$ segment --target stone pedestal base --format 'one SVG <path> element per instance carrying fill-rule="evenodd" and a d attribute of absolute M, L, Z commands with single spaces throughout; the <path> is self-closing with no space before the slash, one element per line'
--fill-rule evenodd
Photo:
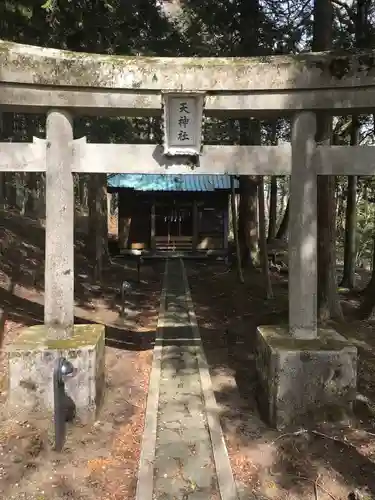
<path fill-rule="evenodd" d="M 105 384 L 104 367 L 105 325 L 91 324 L 89 325 L 75 325 L 72 338 L 58 340 L 49 338 L 48 328 L 43 325 L 34 326 L 25 329 L 8 349 L 9 373 L 9 397 L 8 402 L 10 411 L 20 409 L 43 411 L 53 411 L 54 400 L 53 389 L 53 375 L 56 359 L 62 356 L 70 360 L 75 369 L 74 377 L 67 377 L 65 385 L 67 394 L 75 403 L 77 420 L 85 424 L 93 421 L 102 400 Z"/>
<path fill-rule="evenodd" d="M 287 328 L 272 326 L 260 326 L 257 330 L 256 346 L 257 396 L 258 404 L 262 417 L 272 426 L 278 429 L 305 426 L 328 420 L 342 421 L 351 416 L 352 407 L 356 394 L 357 364 L 357 349 L 344 338 L 332 329 L 319 329 L 319 338 L 310 340 L 294 339 Z"/>

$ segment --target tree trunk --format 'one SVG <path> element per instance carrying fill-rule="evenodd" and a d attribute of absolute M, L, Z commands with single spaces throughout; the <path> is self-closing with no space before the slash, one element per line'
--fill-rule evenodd
<path fill-rule="evenodd" d="M 282 218 L 284 214 L 286 207 L 287 203 L 284 202 L 287 201 L 288 203 L 289 195 L 288 193 L 289 177 L 287 181 L 285 176 L 284 178 L 283 176 L 281 183 L 281 194 L 279 202 L 278 211 L 278 219 Z"/>
<path fill-rule="evenodd" d="M 25 204 L 25 215 L 31 217 L 35 217 L 37 211 L 36 206 L 37 208 L 38 186 L 38 173 L 31 172 L 26 174 L 26 178 L 25 195 L 26 199 Z"/>
<path fill-rule="evenodd" d="M 363 291 L 364 297 L 359 310 L 359 317 L 362 319 L 366 319 L 370 318 L 373 314 L 373 310 L 375 301 L 375 233 L 374 231 L 373 240 L 372 267 L 372 273 L 371 278 L 365 289 Z"/>
<path fill-rule="evenodd" d="M 277 176 L 271 176 L 270 202 L 269 209 L 269 217 L 268 238 L 268 242 L 275 238 L 276 234 L 277 212 Z M 259 216 L 260 218 L 260 213 Z"/>
<path fill-rule="evenodd" d="M 105 260 L 109 257 L 108 244 L 107 194 L 107 178 L 106 174 L 91 174 L 89 181 L 89 227 L 87 243 L 87 254 L 91 257 L 94 267 L 94 277 L 97 281 L 101 279 Z"/>
<path fill-rule="evenodd" d="M 364 203 L 364 215 L 366 222 L 369 214 L 368 211 L 369 211 L 368 196 L 368 186 L 366 182 L 363 188 L 362 199 Z M 375 116 L 374 118 L 374 127 L 375 125 Z"/>
<path fill-rule="evenodd" d="M 25 214 L 26 189 L 25 176 L 26 174 L 23 172 L 16 172 L 14 176 L 15 184 L 15 206 L 18 210 L 21 215 Z"/>
<path fill-rule="evenodd" d="M 86 175 L 82 174 L 78 176 L 79 194 L 79 200 L 80 210 L 84 212 L 87 208 L 87 180 Z"/>
<path fill-rule="evenodd" d="M 354 288 L 355 282 L 355 278 L 356 256 L 357 252 L 356 243 L 356 214 L 357 180 L 357 176 L 348 176 L 347 202 L 346 206 L 345 225 L 344 261 L 343 277 L 341 282 L 341 286 L 350 289 Z M 351 139 L 350 144 L 354 146 L 358 145 L 359 139 L 359 133 L 360 125 L 357 116 L 352 117 Z"/>
<path fill-rule="evenodd" d="M 335 176 L 318 176 L 318 302 L 318 319 L 324 322 L 332 318 L 341 319 L 342 314 L 337 287 L 336 268 L 336 223 Z M 314 22 L 313 45 L 312 49 L 316 52 L 330 50 L 332 45 L 333 9 L 331 0 L 314 0 Z M 328 145 L 331 139 L 332 131 L 332 117 L 322 113 L 317 116 L 317 132 L 316 139 L 318 143 Z"/>
<path fill-rule="evenodd" d="M 0 208 L 4 208 L 6 205 L 6 200 L 5 181 L 5 176 L 4 172 L 0 172 Z M 4 135 L 3 134 L 3 116 L 1 112 L 0 113 L 0 141 L 2 141 Z"/>
<path fill-rule="evenodd" d="M 337 229 L 340 233 L 340 236 L 345 230 L 345 219 L 346 205 L 345 207 L 346 192 L 347 190 L 343 187 L 341 182 L 337 182 L 336 187 L 336 197 L 337 201 L 336 208 L 336 221 Z M 343 237 L 345 239 L 345 233 Z"/>
<path fill-rule="evenodd" d="M 335 176 L 318 176 L 318 309 L 319 319 L 324 322 L 330 319 L 342 319 L 342 312 L 337 287 L 336 262 L 336 251 L 335 244 L 336 240 L 335 209 Z"/>
<path fill-rule="evenodd" d="M 259 262 L 257 209 L 258 179 L 257 176 L 240 176 L 240 183 L 239 224 L 239 232 L 241 248 L 242 266 L 258 266 Z M 260 47 L 259 40 L 259 36 L 261 21 L 261 12 L 259 0 L 242 0 L 239 4 L 240 26 L 240 33 L 241 41 L 237 55 L 246 57 L 259 55 Z M 240 120 L 240 144 L 247 145 L 251 144 L 256 145 L 260 145 L 260 124 L 259 120 L 250 120 L 246 118 Z"/>
<path fill-rule="evenodd" d="M 45 175 L 46 174 L 42 173 L 38 175 L 38 195 L 37 214 L 38 218 L 43 219 L 45 218 L 46 214 L 46 200 L 45 193 Z"/>
<path fill-rule="evenodd" d="M 268 242 L 276 237 L 277 216 L 277 196 L 278 192 L 277 183 L 277 176 L 271 176 L 270 183 L 270 191 L 269 214 L 268 238 Z M 276 146 L 278 145 L 277 132 L 277 121 L 273 121 L 272 125 L 271 136 L 271 144 Z"/>
<path fill-rule="evenodd" d="M 258 225 L 257 220 L 258 216 L 257 205 L 257 199 L 258 189 L 257 184 L 258 180 L 256 176 L 241 176 L 239 182 L 240 195 L 239 210 L 239 219 L 238 223 L 239 227 L 240 244 L 241 250 L 241 259 L 242 267 L 255 267 L 259 264 L 258 233 Z"/>
<path fill-rule="evenodd" d="M 239 188 L 240 194 L 238 223 L 240 247 L 241 247 L 241 259 L 242 267 L 257 267 L 259 263 L 258 232 L 258 215 L 257 206 L 258 202 L 257 198 L 258 194 L 258 176 L 239 176 Z M 260 122 L 246 119 L 240 121 L 240 144 L 260 144 Z"/>
<path fill-rule="evenodd" d="M 233 228 L 233 234 L 235 243 L 236 253 L 236 258 L 237 268 L 239 279 L 242 284 L 244 283 L 244 278 L 242 270 L 241 259 L 241 254 L 239 241 L 238 228 L 238 223 L 236 205 L 236 197 L 234 181 L 233 176 L 230 176 L 231 194 L 231 212 Z"/>
<path fill-rule="evenodd" d="M 344 271 L 341 286 L 348 288 L 354 288 L 355 282 L 355 269 L 357 249 L 356 246 L 356 214 L 357 176 L 348 176 L 348 187 L 346 213 L 345 235 L 344 256 Z M 362 48 L 366 47 L 368 40 L 368 23 L 367 19 L 370 3 L 368 0 L 357 0 L 357 6 L 355 24 L 355 30 L 356 44 L 357 48 Z M 355 146 L 359 144 L 360 123 L 358 117 L 353 114 L 352 119 L 350 145 Z"/>
<path fill-rule="evenodd" d="M 355 28 L 356 48 L 371 48 L 372 45 L 371 40 L 371 31 L 369 19 L 371 4 L 372 6 L 372 0 L 357 0 L 357 4 L 355 24 Z"/>
<path fill-rule="evenodd" d="M 276 239 L 285 240 L 286 240 L 288 235 L 289 215 L 289 198 L 288 200 L 287 205 L 280 225 L 276 235 Z"/>
<path fill-rule="evenodd" d="M 12 207 L 16 205 L 16 200 L 15 193 L 13 187 L 13 172 L 2 172 L 3 183 L 2 181 L 3 189 L 3 202 L 4 206 Z M 8 112 L 2 113 L 1 120 L 1 140 L 9 141 L 13 135 L 13 114 Z"/>
<path fill-rule="evenodd" d="M 265 289 L 265 294 L 267 300 L 273 298 L 272 286 L 270 278 L 268 258 L 267 247 L 267 241 L 265 219 L 265 211 L 264 188 L 264 176 L 259 176 L 258 193 L 259 215 L 259 230 L 260 252 L 260 257 Z"/>

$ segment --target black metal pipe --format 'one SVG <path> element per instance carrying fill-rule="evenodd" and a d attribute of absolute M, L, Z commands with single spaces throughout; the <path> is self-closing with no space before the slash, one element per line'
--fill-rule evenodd
<path fill-rule="evenodd" d="M 66 404 L 67 396 L 65 390 L 64 376 L 73 375 L 74 371 L 74 367 L 69 361 L 64 358 L 57 358 L 55 366 L 53 376 L 54 402 L 54 425 L 55 443 L 54 450 L 61 453 L 65 442 L 66 432 L 67 411 Z"/>

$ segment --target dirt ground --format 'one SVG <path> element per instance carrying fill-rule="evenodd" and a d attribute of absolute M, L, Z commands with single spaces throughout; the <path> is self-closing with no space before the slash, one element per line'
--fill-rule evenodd
<path fill-rule="evenodd" d="M 52 450 L 53 438 L 51 422 L 37 415 L 25 415 L 21 412 L 16 418 L 7 416 L 5 403 L 7 392 L 7 369 L 4 351 L 0 356 L 0 498 L 36 500 L 129 500 L 134 498 L 148 384 L 152 358 L 152 344 L 155 334 L 161 286 L 162 263 L 151 266 L 146 263 L 141 268 L 141 279 L 139 283 L 135 262 L 114 261 L 104 271 L 101 286 L 91 279 L 92 271 L 82 252 L 82 234 L 78 229 L 76 236 L 75 286 L 76 304 L 76 323 L 95 322 L 106 324 L 107 343 L 105 356 L 106 370 L 106 395 L 99 419 L 92 428 L 69 426 L 64 453 L 58 454 Z M 43 289 L 44 231 L 38 222 L 10 213 L 0 213 L 0 248 L 1 252 L 0 277 L 0 344 L 4 348 L 15 338 L 22 327 L 43 322 Z M 120 288 L 122 280 L 126 280 L 133 286 L 127 297 L 125 319 L 120 318 Z"/>
<path fill-rule="evenodd" d="M 350 427 L 326 425 L 301 434 L 281 434 L 268 428 L 259 417 L 254 397 L 254 361 L 252 355 L 252 339 L 256 324 L 273 324 L 287 319 L 287 283 L 285 275 L 273 274 L 272 279 L 275 298 L 265 302 L 259 274 L 247 273 L 245 285 L 240 285 L 235 272 L 229 271 L 224 264 L 190 262 L 186 265 L 200 329 L 210 367 L 215 393 L 221 412 L 221 421 L 235 477 L 245 500 L 252 498 L 282 500 L 345 500 L 350 492 L 357 488 L 369 498 L 375 498 L 375 323 L 355 321 L 355 312 L 360 299 L 360 293 L 341 294 L 347 321 L 335 327 L 358 346 L 360 359 L 358 388 L 361 396 L 356 407 L 356 419 Z M 146 399 L 161 286 L 161 277 L 164 267 L 162 262 L 143 265 L 139 284 L 135 263 L 115 260 L 104 271 L 101 285 L 91 280 L 92 270 L 84 256 L 81 226 L 78 222 L 76 238 L 76 322 L 101 322 L 107 325 L 106 370 L 106 398 L 98 421 L 92 428 L 70 427 L 64 452 L 58 455 L 52 451 L 51 423 L 37 415 L 29 416 L 20 413 L 17 418 L 9 419 L 4 405 L 7 394 L 7 373 L 4 352 L 0 352 L 0 498 L 36 500 L 81 500 L 96 499 L 129 500 L 134 498 Z M 38 222 L 14 214 L 0 212 L 0 345 L 5 348 L 16 336 L 22 327 L 43 321 L 43 286 L 44 230 Z M 126 319 L 120 319 L 120 284 L 125 278 L 133 287 L 127 298 Z M 366 273 L 359 275 L 359 286 L 363 286 L 367 278 Z"/>
<path fill-rule="evenodd" d="M 375 403 L 375 331 L 375 324 L 353 320 L 360 298 L 359 292 L 342 295 L 342 304 L 347 318 L 352 318 L 340 325 L 334 325 L 343 334 L 355 343 L 359 351 L 359 391 L 361 396 L 356 407 L 356 417 L 351 426 L 326 425 L 313 428 L 311 432 L 284 435 L 270 429 L 260 419 L 254 397 L 255 378 L 252 340 L 257 324 L 273 324 L 286 321 L 288 313 L 287 280 L 285 275 L 273 273 L 272 280 L 275 298 L 268 301 L 263 299 L 264 295 L 261 277 L 256 273 L 247 273 L 244 285 L 239 284 L 236 272 L 230 270 L 223 264 L 189 263 L 188 274 L 200 330 L 209 364 L 216 398 L 220 409 L 222 425 L 234 474 L 243 499 L 308 500 L 345 500 L 356 488 L 368 500 L 375 497 Z M 358 276 L 358 285 L 362 287 L 368 277 L 365 272 Z"/>

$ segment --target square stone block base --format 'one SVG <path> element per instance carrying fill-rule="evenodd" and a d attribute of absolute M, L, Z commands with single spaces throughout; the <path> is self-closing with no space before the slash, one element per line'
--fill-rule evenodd
<path fill-rule="evenodd" d="M 105 326 L 97 324 L 75 325 L 72 337 L 65 339 L 55 339 L 51 338 L 47 327 L 43 325 L 34 326 L 24 329 L 12 345 L 7 349 L 9 366 L 9 395 L 8 402 L 10 411 L 20 409 L 34 411 L 53 411 L 54 402 L 53 385 L 53 374 L 56 361 L 59 357 L 64 357 L 72 363 L 75 369 L 74 376 L 66 378 L 65 385 L 67 395 L 73 400 L 76 408 L 76 419 L 85 424 L 95 420 L 96 414 L 102 400 L 105 386 L 104 362 L 105 340 Z"/>
<path fill-rule="evenodd" d="M 270 425 L 279 429 L 305 426 L 329 420 L 334 421 L 345 421 L 352 415 L 352 408 L 356 395 L 357 371 L 357 349 L 333 329 L 320 329 L 317 339 L 306 340 L 293 338 L 286 327 L 270 326 L 260 326 L 257 330 L 256 346 L 257 400 L 262 417 Z"/>

